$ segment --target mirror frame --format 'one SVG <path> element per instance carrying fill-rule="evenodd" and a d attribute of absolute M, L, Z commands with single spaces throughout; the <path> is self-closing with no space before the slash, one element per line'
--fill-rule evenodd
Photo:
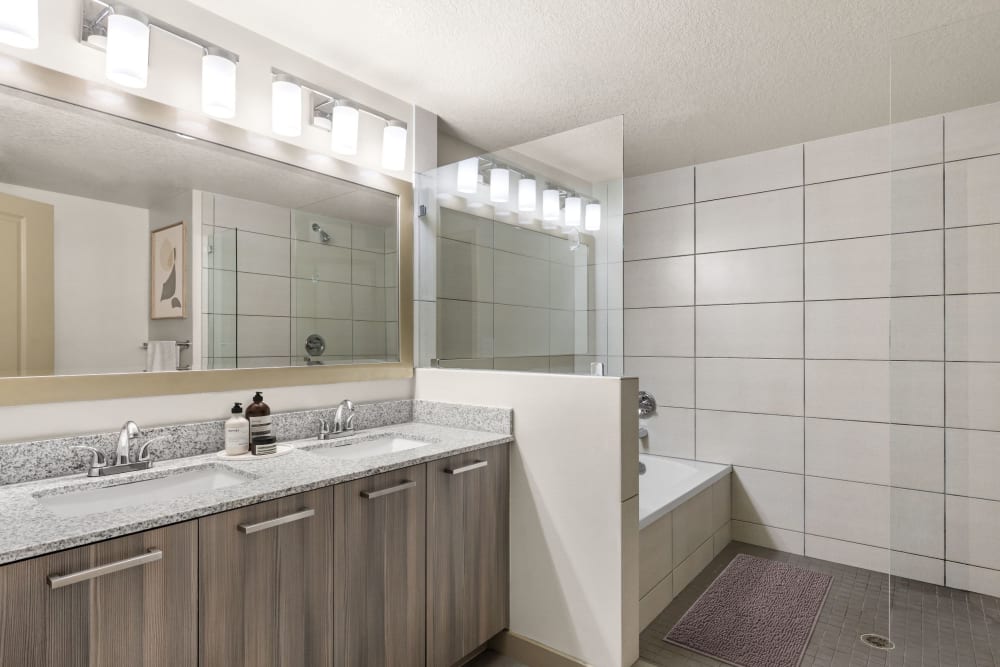
<path fill-rule="evenodd" d="M 121 89 L 85 80 L 8 56 L 0 55 L 0 86 L 34 94 L 154 127 L 182 134 L 256 156 L 262 157 L 392 194 L 398 197 L 398 229 L 399 361 L 373 364 L 169 372 L 17 377 L 0 378 L 0 406 L 4 406 L 244 390 L 248 387 L 268 388 L 411 378 L 413 373 L 413 183 L 361 167 L 267 136 L 258 134 L 214 120 L 200 113 L 191 112 L 131 94 Z"/>

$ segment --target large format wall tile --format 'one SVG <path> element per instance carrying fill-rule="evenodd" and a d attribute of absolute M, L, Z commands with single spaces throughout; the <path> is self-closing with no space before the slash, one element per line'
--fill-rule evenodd
<path fill-rule="evenodd" d="M 732 539 L 737 541 L 800 555 L 804 553 L 803 535 L 802 531 L 794 531 L 748 522 L 734 520 L 732 522 Z"/>
<path fill-rule="evenodd" d="M 291 234 L 291 214 L 290 209 L 254 201 L 221 195 L 214 195 L 214 224 L 219 227 L 236 228 L 243 231 L 289 238 Z"/>
<path fill-rule="evenodd" d="M 805 201 L 806 241 L 821 241 L 934 229 L 942 226 L 943 188 L 940 164 L 919 168 L 811 185 L 805 188 Z"/>
<path fill-rule="evenodd" d="M 942 121 L 940 116 L 935 116 L 812 141 L 805 144 L 805 183 L 814 183 L 854 177 L 931 164 L 942 160 Z"/>
<path fill-rule="evenodd" d="M 672 170 L 624 179 L 624 210 L 625 214 L 692 203 L 694 199 L 694 167 L 685 167 Z"/>
<path fill-rule="evenodd" d="M 290 316 L 291 280 L 286 277 L 244 273 L 237 273 L 237 313 L 244 315 Z"/>
<path fill-rule="evenodd" d="M 658 258 L 690 254 L 694 253 L 694 205 L 687 205 L 670 208 L 659 209 L 626 215 L 624 219 L 624 245 L 623 256 L 625 261 L 640 259 Z"/>
<path fill-rule="evenodd" d="M 947 357 L 948 361 L 969 361 L 1000 362 L 1000 294 L 977 294 L 975 295 L 951 295 L 945 298 Z"/>
<path fill-rule="evenodd" d="M 494 357 L 505 357 L 549 356 L 549 310 L 544 308 L 525 307 L 496 304 L 494 308 Z"/>
<path fill-rule="evenodd" d="M 951 161 L 1000 153 L 1000 104 L 989 104 L 952 112 L 944 115 L 945 131 L 945 161 Z"/>
<path fill-rule="evenodd" d="M 290 355 L 291 318 L 287 317 L 272 317 L 242 316 L 236 318 L 237 329 L 236 333 L 237 347 L 240 357 L 275 357 L 282 356 L 286 358 Z"/>
<path fill-rule="evenodd" d="M 797 301 L 802 299 L 802 246 L 786 246 L 781 247 L 707 254 L 696 256 L 696 301 L 699 305 L 786 301 Z"/>
<path fill-rule="evenodd" d="M 723 199 L 697 204 L 696 247 L 699 253 L 756 248 L 802 242 L 803 212 L 802 188 L 786 189 Z"/>
<path fill-rule="evenodd" d="M 996 432 L 951 429 L 946 429 L 947 473 L 947 493 L 955 495 L 970 496 L 1000 501 L 1000 477 L 997 473 L 1000 469 L 1000 433 Z"/>
<path fill-rule="evenodd" d="M 948 495 L 946 503 L 947 527 L 946 525 L 947 559 L 974 566 L 1000 569 L 1000 502 L 987 500 Z"/>
<path fill-rule="evenodd" d="M 494 300 L 499 304 L 545 308 L 549 306 L 549 261 L 500 251 L 495 251 L 494 256 Z"/>
<path fill-rule="evenodd" d="M 236 262 L 237 270 L 243 272 L 286 276 L 290 276 L 290 239 L 282 238 L 254 233 L 240 230 L 237 234 L 237 258 Z"/>
<path fill-rule="evenodd" d="M 494 276 L 493 251 L 482 246 L 440 238 L 438 242 L 438 255 L 437 298 L 487 302 L 493 302 L 493 282 Z"/>
<path fill-rule="evenodd" d="M 666 407 L 661 402 L 655 414 L 647 418 L 640 419 L 640 426 L 646 428 L 648 432 L 647 438 L 640 440 L 640 452 L 675 457 L 692 459 L 696 458 L 695 437 L 695 413 L 694 409 Z M 648 391 L 643 377 L 639 388 Z M 650 391 L 659 400 L 660 396 Z"/>
<path fill-rule="evenodd" d="M 803 531 L 803 477 L 800 475 L 738 467 L 734 467 L 732 491 L 733 519 L 796 531 Z"/>
<path fill-rule="evenodd" d="M 948 227 L 958 227 L 996 223 L 1000 222 L 1000 188 L 997 187 L 1000 182 L 1000 156 L 993 156 L 950 163 L 945 166 L 945 183 L 946 193 L 945 222 Z"/>
<path fill-rule="evenodd" d="M 946 265 L 945 270 L 945 286 L 947 294 L 1000 292 L 1000 264 L 997 260 L 1000 255 L 1000 224 L 966 228 L 948 229 L 945 234 Z"/>
<path fill-rule="evenodd" d="M 629 288 L 625 290 L 624 302 L 625 308 L 641 308 L 692 305 L 694 296 L 694 259 L 690 257 L 676 257 L 672 258 L 633 261 L 624 263 L 624 279 Z"/>
<path fill-rule="evenodd" d="M 802 184 L 802 145 L 795 145 L 782 148 L 701 164 L 696 167 L 696 201 L 703 201 L 785 188 Z"/>
<path fill-rule="evenodd" d="M 797 417 L 704 410 L 696 410 L 696 421 L 697 456 L 700 460 L 801 474 L 803 470 L 803 425 L 801 417 Z"/>
<path fill-rule="evenodd" d="M 803 380 L 802 361 L 773 359 L 699 358 L 697 362 L 697 407 L 707 409 L 789 415 L 794 416 L 803 414 Z"/>
<path fill-rule="evenodd" d="M 694 408 L 694 375 L 695 361 L 690 358 L 664 357 L 630 357 L 625 357 L 625 375 L 630 376 L 638 376 L 640 380 L 640 388 L 652 394 L 660 405 L 666 406 L 690 408 Z"/>
<path fill-rule="evenodd" d="M 970 363 L 948 362 L 946 366 L 946 384 L 945 391 L 947 402 L 947 425 L 951 427 L 1000 431 L 1000 412 L 997 408 L 1000 403 L 1000 364 L 986 363 Z"/>
<path fill-rule="evenodd" d="M 943 426 L 943 398 L 941 390 L 943 374 L 943 364 L 935 362 L 896 362 L 807 360 L 806 365 L 806 416 L 880 422 L 894 421 L 898 423 L 933 426 Z"/>
<path fill-rule="evenodd" d="M 632 356 L 694 356 L 694 321 L 695 309 L 691 307 L 677 307 L 673 308 L 659 308 L 625 309 L 624 314 L 625 351 Z"/>
<path fill-rule="evenodd" d="M 889 544 L 890 524 L 890 488 L 884 486 L 807 476 L 805 482 L 805 533 L 887 548 Z"/>
<path fill-rule="evenodd" d="M 802 358 L 803 336 L 802 332 L 803 312 L 802 303 L 775 303 L 767 304 L 712 306 L 698 306 L 696 310 L 696 342 L 698 356 L 712 357 Z"/>
<path fill-rule="evenodd" d="M 438 299 L 437 304 L 437 343 L 438 357 L 442 359 L 463 359 L 492 358 L 494 354 L 493 336 L 494 332 L 493 305 L 473 302 Z"/>

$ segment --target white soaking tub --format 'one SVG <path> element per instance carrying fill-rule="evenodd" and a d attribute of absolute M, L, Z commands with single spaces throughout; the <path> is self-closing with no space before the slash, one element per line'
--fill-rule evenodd
<path fill-rule="evenodd" d="M 645 469 L 639 478 L 639 526 L 640 622 L 643 629 L 695 578 L 730 541 L 731 496 L 730 483 L 731 466 L 643 454 L 638 456 Z"/>

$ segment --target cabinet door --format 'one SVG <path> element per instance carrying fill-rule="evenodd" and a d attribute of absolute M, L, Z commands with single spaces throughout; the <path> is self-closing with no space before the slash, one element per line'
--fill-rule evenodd
<path fill-rule="evenodd" d="M 187 522 L 0 567 L 0 664 L 33 667 L 115 667 L 133 665 L 172 667 L 197 664 L 197 522 Z"/>
<path fill-rule="evenodd" d="M 508 447 L 504 445 L 457 456 L 427 464 L 428 472 L 427 528 L 428 532 L 428 587 L 427 610 L 429 667 L 450 667 L 507 626 L 509 609 L 508 581 L 509 481 Z"/>
<path fill-rule="evenodd" d="M 424 665 L 425 655 L 425 518 L 426 476 L 425 467 L 421 465 L 357 480 L 336 486 L 335 663 L 336 667 L 407 667 Z"/>
<path fill-rule="evenodd" d="M 312 667 L 332 664 L 333 641 L 332 586 L 333 555 L 333 489 L 324 488 L 199 519 L 200 539 L 200 655 L 202 667 Z"/>

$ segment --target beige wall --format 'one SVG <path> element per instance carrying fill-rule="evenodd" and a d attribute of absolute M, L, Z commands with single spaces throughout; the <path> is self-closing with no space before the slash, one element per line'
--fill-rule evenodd
<path fill-rule="evenodd" d="M 638 658 L 638 516 L 635 398 L 638 392 L 636 379 L 463 370 L 417 369 L 415 395 L 419 399 L 514 408 L 516 445 L 511 452 L 511 631 L 588 664 L 609 667 L 631 666 Z"/>

